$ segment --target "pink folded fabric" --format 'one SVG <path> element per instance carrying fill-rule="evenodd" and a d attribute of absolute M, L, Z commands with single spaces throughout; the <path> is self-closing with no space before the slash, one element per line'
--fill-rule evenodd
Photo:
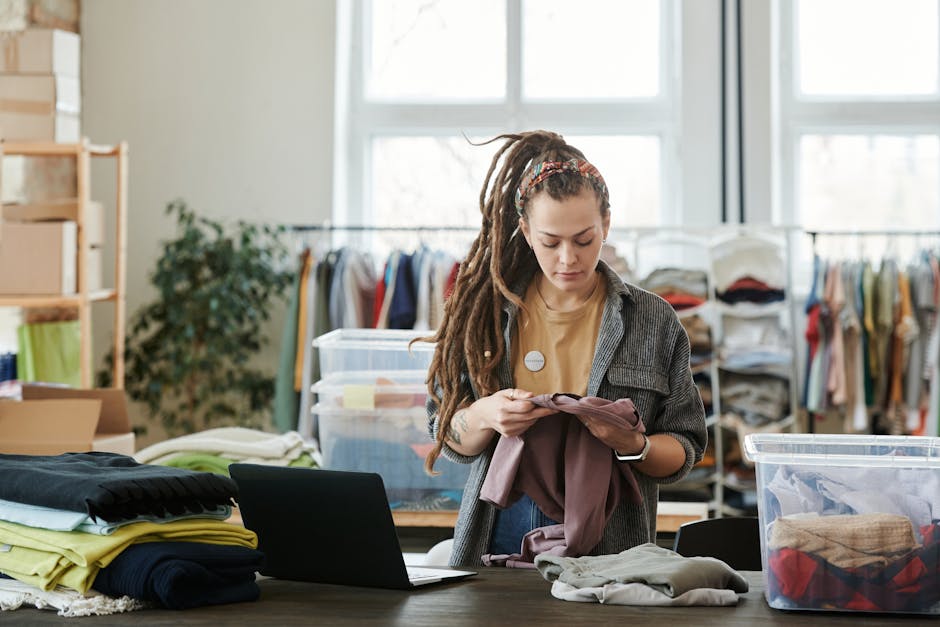
<path fill-rule="evenodd" d="M 637 504 L 642 498 L 630 464 L 616 462 L 610 448 L 593 436 L 576 416 L 583 415 L 603 420 L 622 429 L 643 432 L 645 428 L 632 401 L 628 399 L 611 400 L 560 393 L 537 396 L 527 400 L 538 406 L 555 409 L 558 413 L 541 419 L 520 436 L 499 438 L 479 498 L 505 509 L 526 493 L 547 516 L 564 524 L 535 529 L 524 537 L 519 555 L 488 556 L 490 563 L 530 567 L 536 554 L 547 552 L 557 555 L 575 557 L 587 554 L 601 539 L 605 525 L 622 498 Z"/>

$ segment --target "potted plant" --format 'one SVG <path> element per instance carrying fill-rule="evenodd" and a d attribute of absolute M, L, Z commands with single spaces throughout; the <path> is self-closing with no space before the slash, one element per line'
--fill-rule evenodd
<path fill-rule="evenodd" d="M 269 319 L 272 299 L 283 298 L 293 276 L 286 246 L 279 240 L 284 228 L 238 221 L 230 232 L 219 222 L 199 216 L 180 199 L 167 205 L 165 212 L 177 221 L 176 239 L 164 242 L 164 249 L 149 280 L 157 292 L 155 300 L 137 310 L 129 321 L 125 355 L 125 388 L 130 398 L 146 404 L 152 416 L 159 417 L 168 434 L 173 436 L 218 426 L 237 425 L 263 429 L 270 424 L 275 376 L 252 365 L 251 360 L 269 340 L 262 332 L 262 324 Z M 110 385 L 110 369 L 99 373 L 99 385 Z"/>

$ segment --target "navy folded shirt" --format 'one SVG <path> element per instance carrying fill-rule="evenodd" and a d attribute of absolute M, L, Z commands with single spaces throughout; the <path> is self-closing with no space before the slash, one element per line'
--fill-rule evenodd
<path fill-rule="evenodd" d="M 237 494 L 237 486 L 230 478 L 210 473 L 139 463 L 129 456 L 103 452 L 67 453 L 55 456 L 37 456 L 0 454 L 0 499 L 85 513 L 109 521 L 120 521 L 144 515 L 160 516 L 203 512 L 221 505 L 228 505 Z"/>
<path fill-rule="evenodd" d="M 264 553 L 245 547 L 189 542 L 151 542 L 131 545 L 97 574 L 92 588 L 103 594 L 116 597 L 124 595 L 156 603 L 171 609 L 185 609 L 194 607 L 256 600 L 260 592 L 255 580 L 255 572 L 263 565 Z"/>

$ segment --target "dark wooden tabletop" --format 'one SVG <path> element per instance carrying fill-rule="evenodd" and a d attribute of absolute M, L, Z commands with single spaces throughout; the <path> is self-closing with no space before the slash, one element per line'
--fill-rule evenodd
<path fill-rule="evenodd" d="M 455 583 L 431 586 L 411 591 L 397 591 L 293 582 L 269 579 L 260 581 L 261 597 L 257 602 L 218 606 L 181 611 L 147 610 L 114 616 L 60 619 L 53 611 L 26 609 L 0 613 L 0 621 L 19 625 L 64 623 L 106 625 L 121 624 L 148 625 L 288 625 L 292 624 L 337 625 L 402 625 L 410 627 L 453 625 L 542 625 L 640 624 L 650 627 L 701 625 L 743 626 L 774 625 L 850 624 L 856 627 L 866 625 L 912 625 L 925 623 L 926 616 L 790 611 L 773 610 L 764 601 L 762 576 L 759 572 L 744 573 L 752 586 L 735 607 L 629 607 L 559 601 L 550 596 L 550 585 L 537 572 L 497 568 L 482 568 L 477 576 Z"/>

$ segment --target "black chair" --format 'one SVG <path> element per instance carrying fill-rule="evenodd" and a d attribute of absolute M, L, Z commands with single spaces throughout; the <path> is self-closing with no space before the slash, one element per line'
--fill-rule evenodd
<path fill-rule="evenodd" d="M 673 550 L 684 557 L 701 556 L 714 557 L 723 561 L 736 570 L 757 571 L 761 570 L 761 548 L 758 517 L 725 517 L 695 521 L 681 525 L 676 533 Z"/>

